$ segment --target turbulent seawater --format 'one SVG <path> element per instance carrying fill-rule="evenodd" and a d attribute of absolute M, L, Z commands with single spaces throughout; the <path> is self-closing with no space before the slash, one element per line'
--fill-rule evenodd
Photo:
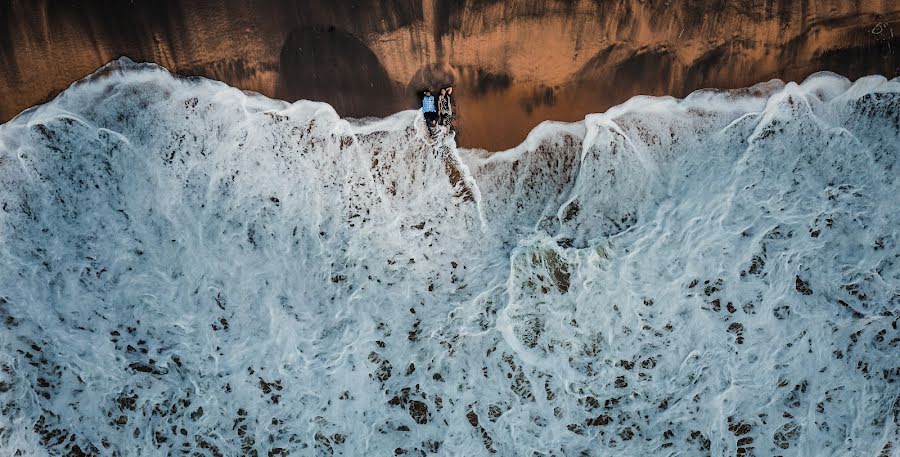
<path fill-rule="evenodd" d="M 74 85 L 52 102 L 25 112 L 0 128 L 0 450 L 5 455 L 303 455 L 892 456 L 898 453 L 900 242 L 900 81 L 871 76 L 852 82 L 833 74 L 817 74 L 800 84 L 773 81 L 740 91 L 700 91 L 684 99 L 641 97 L 575 124 L 543 123 L 517 148 L 495 154 L 457 148 L 451 135 L 426 141 L 419 114 L 410 110 L 382 120 L 341 120 L 328 105 L 310 102 L 286 104 L 203 79 L 177 79 L 159 68 L 123 60 Z"/>

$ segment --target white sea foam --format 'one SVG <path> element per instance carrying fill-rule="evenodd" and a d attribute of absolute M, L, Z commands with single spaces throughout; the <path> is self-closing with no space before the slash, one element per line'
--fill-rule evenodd
<path fill-rule="evenodd" d="M 424 142 L 419 114 L 409 110 L 381 120 L 343 121 L 326 103 L 282 103 L 202 79 L 178 79 L 153 66 L 121 60 L 0 127 L 0 423 L 0 448 L 8 455 L 64 454 L 75 449 L 98 455 L 421 455 L 876 455 L 897 453 L 900 282 L 898 154 L 900 147 L 900 82 L 875 76 L 854 81 L 819 73 L 801 84 L 770 82 L 742 91 L 700 91 L 684 99 L 640 97 L 577 124 L 543 123 L 517 148 L 495 154 L 457 148 L 451 136 Z"/>

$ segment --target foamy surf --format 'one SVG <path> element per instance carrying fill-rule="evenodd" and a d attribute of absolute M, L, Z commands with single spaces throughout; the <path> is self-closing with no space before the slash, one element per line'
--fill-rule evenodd
<path fill-rule="evenodd" d="M 376 120 L 343 120 L 326 104 L 303 101 L 288 105 L 208 80 L 175 78 L 160 68 L 121 60 L 0 127 L 0 273 L 5 280 L 0 287 L 0 448 L 12 454 L 166 455 L 176 453 L 215 455 L 892 455 L 898 444 L 898 192 L 899 82 L 875 76 L 852 82 L 832 74 L 816 74 L 801 84 L 772 82 L 741 91 L 701 91 L 683 99 L 641 97 L 575 124 L 543 123 L 519 147 L 494 154 L 457 148 L 451 136 L 426 142 L 413 110 Z"/>

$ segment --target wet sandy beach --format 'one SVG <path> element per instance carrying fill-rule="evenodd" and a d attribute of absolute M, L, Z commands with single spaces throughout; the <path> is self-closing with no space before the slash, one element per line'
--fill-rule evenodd
<path fill-rule="evenodd" d="M 701 87 L 736 88 L 775 78 L 798 81 L 819 70 L 830 70 L 852 78 L 877 73 L 891 78 L 900 73 L 900 5 L 893 1 L 758 1 L 624 2 L 492 1 L 310 1 L 302 5 L 282 0 L 259 1 L 248 4 L 218 0 L 189 2 L 113 1 L 50 2 L 13 0 L 0 6 L 0 121 L 8 120 L 22 110 L 46 100 L 110 60 L 125 55 L 136 61 L 154 61 L 180 74 L 214 78 L 240 88 L 291 101 L 304 98 L 330 102 L 342 116 L 382 116 L 417 106 L 416 91 L 427 86 L 454 83 L 461 145 L 498 151 L 519 144 L 534 126 L 544 120 L 576 121 L 588 113 L 600 112 L 637 94 L 683 96 Z"/>

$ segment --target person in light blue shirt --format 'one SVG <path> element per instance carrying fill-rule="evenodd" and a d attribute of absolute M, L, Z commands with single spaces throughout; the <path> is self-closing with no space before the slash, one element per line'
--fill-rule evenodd
<path fill-rule="evenodd" d="M 436 124 L 438 118 L 438 114 L 436 110 L 435 102 L 434 98 L 429 90 L 425 90 L 422 105 L 422 109 L 424 116 L 426 125 L 430 133 L 432 133 L 432 129 Z"/>

